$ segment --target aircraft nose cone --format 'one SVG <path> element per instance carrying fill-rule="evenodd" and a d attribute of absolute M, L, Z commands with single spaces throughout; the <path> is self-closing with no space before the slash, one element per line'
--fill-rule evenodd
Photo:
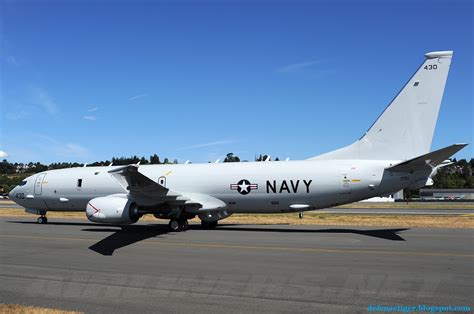
<path fill-rule="evenodd" d="M 13 198 L 16 193 L 15 190 L 17 189 L 16 187 L 12 189 L 8 194 L 8 198 L 11 200 L 13 200 Z"/>

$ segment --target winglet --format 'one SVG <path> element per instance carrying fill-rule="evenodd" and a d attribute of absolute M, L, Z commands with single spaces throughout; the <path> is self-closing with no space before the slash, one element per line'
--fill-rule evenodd
<path fill-rule="evenodd" d="M 453 55 L 453 51 L 437 51 L 433 52 L 430 52 L 425 54 L 425 57 L 429 59 L 438 58 L 446 57 L 450 57 Z"/>

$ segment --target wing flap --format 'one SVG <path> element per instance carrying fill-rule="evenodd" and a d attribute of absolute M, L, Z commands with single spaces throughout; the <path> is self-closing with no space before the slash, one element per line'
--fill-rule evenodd
<path fill-rule="evenodd" d="M 183 195 L 189 199 L 184 203 L 188 205 L 197 204 L 201 206 L 202 207 L 198 210 L 200 211 L 210 211 L 221 210 L 227 207 L 226 203 L 219 199 L 209 195 L 196 193 L 185 193 L 187 194 Z"/>

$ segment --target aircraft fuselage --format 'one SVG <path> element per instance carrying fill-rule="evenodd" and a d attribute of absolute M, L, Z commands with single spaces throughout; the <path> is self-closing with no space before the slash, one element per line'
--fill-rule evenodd
<path fill-rule="evenodd" d="M 143 165 L 138 168 L 141 173 L 171 190 L 184 193 L 188 192 L 205 194 L 222 200 L 230 213 L 272 213 L 302 210 L 291 206 L 300 204 L 309 205 L 305 210 L 324 208 L 366 199 L 371 197 L 395 192 L 414 183 L 418 179 L 413 175 L 387 172 L 383 169 L 399 161 L 351 160 L 324 160 L 318 161 L 243 162 L 238 163 L 204 164 L 175 164 Z M 10 194 L 15 202 L 29 209 L 51 211 L 84 211 L 89 201 L 94 198 L 127 192 L 108 171 L 115 169 L 117 166 L 109 167 L 87 167 L 53 170 L 36 174 L 26 179 L 26 184 L 16 187 Z"/>

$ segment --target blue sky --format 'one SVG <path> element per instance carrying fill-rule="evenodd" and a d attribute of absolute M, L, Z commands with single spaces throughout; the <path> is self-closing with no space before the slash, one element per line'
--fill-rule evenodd
<path fill-rule="evenodd" d="M 1 90 L 0 151 L 6 152 L 10 161 L 71 161 L 88 162 L 109 159 L 113 156 L 149 155 L 154 153 L 181 161 L 205 162 L 222 158 L 230 151 L 244 159 L 253 160 L 255 154 L 266 153 L 279 158 L 304 159 L 350 144 L 362 135 L 421 63 L 425 52 L 440 50 L 454 50 L 454 57 L 432 147 L 436 149 L 458 142 L 473 142 L 473 6 L 472 1 L 214 1 L 1 1 Z M 472 158 L 472 144 L 455 156 L 459 158 Z"/>

